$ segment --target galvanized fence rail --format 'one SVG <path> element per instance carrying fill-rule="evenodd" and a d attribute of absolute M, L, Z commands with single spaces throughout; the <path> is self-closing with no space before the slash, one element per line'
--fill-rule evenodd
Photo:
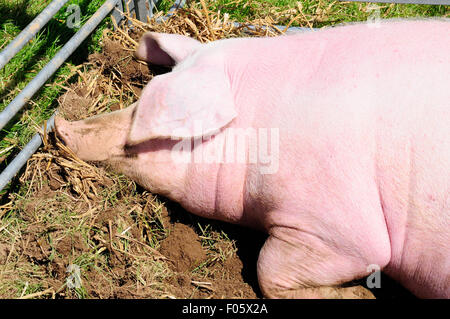
<path fill-rule="evenodd" d="M 10 121 L 57 70 L 64 62 L 94 30 L 111 11 L 113 20 L 119 25 L 125 17 L 124 12 L 135 13 L 136 18 L 146 23 L 152 15 L 155 4 L 160 0 L 106 0 L 102 6 L 95 13 L 78 31 L 36 76 L 13 100 L 0 114 L 0 131 Z M 69 0 L 54 0 L 0 53 L 0 70 L 4 67 L 12 57 L 19 52 L 24 45 L 35 36 L 38 32 Z M 9 183 L 41 145 L 43 140 L 38 132 L 31 140 L 0 174 L 0 192 Z M 439 4 L 450 5 L 450 0 L 371 0 L 367 2 L 412 3 L 425 4 Z M 175 10 L 184 6 L 186 0 L 176 0 L 166 16 L 159 19 L 166 19 L 172 15 Z M 47 132 L 52 131 L 54 124 L 54 113 L 44 126 Z M 309 31 L 311 28 L 290 27 L 288 31 Z M 251 30 L 253 26 L 245 26 Z M 276 26 L 282 29 L 285 26 Z M 363 0 L 349 0 L 353 1 L 365 1 Z"/>

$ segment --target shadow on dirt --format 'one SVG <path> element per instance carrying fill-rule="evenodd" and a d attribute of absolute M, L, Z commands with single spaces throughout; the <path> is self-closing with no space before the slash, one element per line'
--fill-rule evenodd
<path fill-rule="evenodd" d="M 180 205 L 167 200 L 167 208 L 172 222 L 178 222 L 198 228 L 197 223 L 204 224 L 210 224 L 214 230 L 222 230 L 228 235 L 229 239 L 235 241 L 237 250 L 236 254 L 243 264 L 242 273 L 241 272 L 243 281 L 249 284 L 259 299 L 263 297 L 259 287 L 256 269 L 258 257 L 260 251 L 267 237 L 264 233 L 251 229 L 218 221 L 214 221 L 199 217 L 189 213 L 183 209 Z M 394 280 L 382 272 L 379 282 L 380 282 L 380 288 L 368 288 L 377 299 L 393 300 L 391 299 L 417 299 L 414 295 Z M 367 288 L 368 276 L 346 284 L 343 286 L 349 286 L 360 285 Z"/>
<path fill-rule="evenodd" d="M 243 264 L 241 275 L 243 281 L 250 285 L 258 298 L 262 298 L 263 297 L 259 287 L 256 270 L 257 261 L 259 253 L 267 237 L 267 235 L 258 231 L 251 229 L 218 221 L 202 218 L 194 215 L 186 211 L 178 204 L 167 200 L 166 205 L 172 223 L 177 222 L 192 226 L 198 233 L 199 229 L 198 224 L 203 225 L 211 224 L 211 229 L 219 232 L 222 231 L 227 234 L 228 238 L 233 241 L 234 241 L 237 249 L 236 254 Z"/>

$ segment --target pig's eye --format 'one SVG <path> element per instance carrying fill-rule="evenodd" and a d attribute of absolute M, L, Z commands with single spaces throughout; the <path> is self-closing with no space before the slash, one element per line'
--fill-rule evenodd
<path fill-rule="evenodd" d="M 137 147 L 133 145 L 125 144 L 123 147 L 124 156 L 127 158 L 132 158 L 137 157 Z"/>

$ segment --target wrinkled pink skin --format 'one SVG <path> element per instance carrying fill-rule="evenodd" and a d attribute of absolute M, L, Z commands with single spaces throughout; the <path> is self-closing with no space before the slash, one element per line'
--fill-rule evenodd
<path fill-rule="evenodd" d="M 450 25 L 448 21 L 417 21 L 384 23 L 376 27 L 360 24 L 308 33 L 270 38 L 232 39 L 201 45 L 183 37 L 156 35 L 164 49 L 173 59 L 141 46 L 137 55 L 154 63 L 177 64 L 174 71 L 185 72 L 191 79 L 180 89 L 182 95 L 217 94 L 196 90 L 196 65 L 216 65 L 210 77 L 227 74 L 238 115 L 227 127 L 279 128 L 279 170 L 274 174 L 260 174 L 259 164 L 180 164 L 170 162 L 170 149 L 177 142 L 167 139 L 150 139 L 127 150 L 135 156 L 123 156 L 136 104 L 122 111 L 71 124 L 58 117 L 55 125 L 60 136 L 84 160 L 105 160 L 153 192 L 165 195 L 197 215 L 263 229 L 270 235 L 260 253 L 257 268 L 260 287 L 266 297 L 319 298 L 333 296 L 333 290 L 347 298 L 358 297 L 350 288 L 336 288 L 342 283 L 369 275 L 368 266 L 374 263 L 418 296 L 428 298 L 450 298 Z M 140 106 L 152 108 L 156 100 L 147 99 L 155 77 L 149 84 L 139 100 Z"/>

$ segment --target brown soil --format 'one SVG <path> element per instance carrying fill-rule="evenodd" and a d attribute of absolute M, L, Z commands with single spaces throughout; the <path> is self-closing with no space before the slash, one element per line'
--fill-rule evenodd
<path fill-rule="evenodd" d="M 92 298 L 159 298 L 163 297 L 188 298 L 256 298 L 259 294 L 255 276 L 256 254 L 252 254 L 254 259 L 246 266 L 253 275 L 249 276 L 244 269 L 244 263 L 238 255 L 243 248 L 236 249 L 234 245 L 235 239 L 228 241 L 218 239 L 213 248 L 206 247 L 200 235 L 199 223 L 204 228 L 209 224 L 218 229 L 226 228 L 230 237 L 243 232 L 240 228 L 200 219 L 184 211 L 175 204 L 167 203 L 157 217 L 159 225 L 152 219 L 156 214 L 146 207 L 154 201 L 154 196 L 139 189 L 135 192 L 125 187 L 120 195 L 121 200 L 111 206 L 105 205 L 102 197 L 93 198 L 85 202 L 68 198 L 60 199 L 63 194 L 71 195 L 70 188 L 67 188 L 68 179 L 64 174 L 55 172 L 52 167 L 42 175 L 42 185 L 33 187 L 33 196 L 27 200 L 18 203 L 21 218 L 27 225 L 22 231 L 20 244 L 14 248 L 16 256 L 20 256 L 35 269 L 31 273 L 40 273 L 36 277 L 42 289 L 52 288 L 56 298 L 80 298 L 80 291 L 64 288 L 69 275 L 68 266 L 74 264 L 82 266 L 81 278 L 86 295 Z M 96 213 L 86 217 L 85 224 L 91 228 L 86 232 L 77 232 L 76 227 L 81 219 L 73 218 L 68 221 L 56 221 L 62 210 L 69 210 L 72 217 L 86 214 L 90 207 L 102 206 Z M 11 250 L 11 245 L 0 240 L 0 265 L 5 263 Z M 131 226 L 125 238 L 132 238 L 126 253 L 120 241 L 113 237 Z M 103 248 L 102 259 L 91 262 L 81 260 L 83 256 L 93 256 L 98 247 Z M 114 177 L 105 176 L 105 184 L 112 185 L 103 189 L 116 189 Z M 152 237 L 158 241 L 157 250 L 149 247 L 149 232 L 153 232 Z M 216 250 L 225 252 L 225 259 L 214 258 Z M 156 225 L 148 229 L 141 223 L 143 219 Z M 129 213 L 134 207 L 139 207 L 138 212 Z M 138 279 L 136 268 L 142 268 Z M 158 267 L 164 268 L 164 274 L 159 273 Z M 243 249 L 260 249 L 254 246 Z M 47 164 L 42 162 L 42 172 Z M 213 230 L 210 234 L 215 234 L 219 231 Z M 85 235 L 91 238 L 86 240 Z"/>
<path fill-rule="evenodd" d="M 259 293 L 255 278 L 252 278 L 252 284 L 248 283 L 248 278 L 244 280 L 243 271 L 243 264 L 241 260 L 235 252 L 231 254 L 224 260 L 220 262 L 211 262 L 209 258 L 207 250 L 202 246 L 200 237 L 195 231 L 193 227 L 181 222 L 175 222 L 170 225 L 169 236 L 162 241 L 160 251 L 167 259 L 169 266 L 177 276 L 172 277 L 170 282 L 173 286 L 171 292 L 176 295 L 188 298 L 192 296 L 192 284 L 197 288 L 198 297 L 205 298 L 213 296 L 215 298 L 256 298 Z M 205 273 L 195 270 L 203 265 Z M 216 247 L 218 250 L 220 245 L 228 245 L 221 241 Z M 181 213 L 188 214 L 187 212 L 179 212 Z"/>
<path fill-rule="evenodd" d="M 167 257 L 173 269 L 178 272 L 183 272 L 192 271 L 206 260 L 206 253 L 201 244 L 201 242 L 196 235 L 193 229 L 186 225 L 182 224 L 174 224 L 168 237 L 162 241 L 160 252 L 166 257 Z"/>

